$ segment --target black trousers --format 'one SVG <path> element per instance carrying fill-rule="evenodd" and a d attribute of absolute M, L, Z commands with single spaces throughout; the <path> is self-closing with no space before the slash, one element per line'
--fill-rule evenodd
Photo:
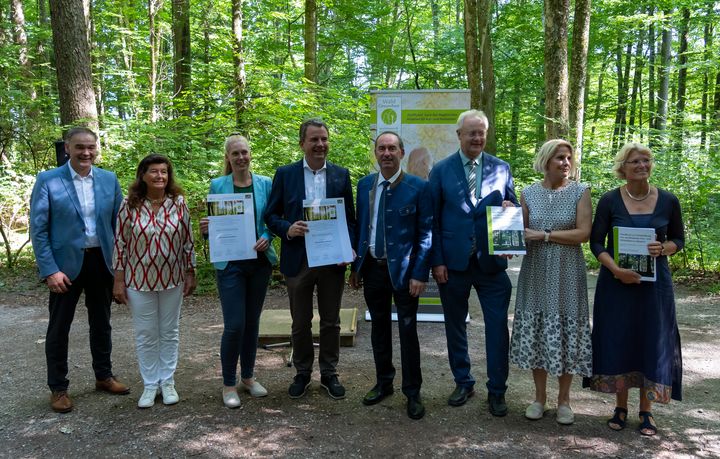
<path fill-rule="evenodd" d="M 74 279 L 67 293 L 50 293 L 49 306 L 49 320 L 45 344 L 48 385 L 52 391 L 67 390 L 69 383 L 67 378 L 68 368 L 68 348 L 69 334 L 75 311 L 81 293 L 85 292 L 85 302 L 88 314 L 90 346 L 93 361 L 92 364 L 96 379 L 102 380 L 112 376 L 111 359 L 111 336 L 110 311 L 112 296 L 113 277 L 107 268 L 100 248 L 86 249 L 81 271 L 78 277 Z"/>
<path fill-rule="evenodd" d="M 411 296 L 408 289 L 400 290 L 393 289 L 387 265 L 377 261 L 368 255 L 363 263 L 361 270 L 364 288 L 364 296 L 372 319 L 371 339 L 376 370 L 377 384 L 384 386 L 391 386 L 395 375 L 395 369 L 392 362 L 392 327 L 391 310 L 393 297 L 397 308 L 402 370 L 402 392 L 407 396 L 415 396 L 419 394 L 422 381 L 422 377 L 420 365 L 420 353 L 417 329 L 417 315 L 419 299 Z"/>
<path fill-rule="evenodd" d="M 340 311 L 345 279 L 346 268 L 334 265 L 309 268 L 305 262 L 299 273 L 295 276 L 286 278 L 292 322 L 293 363 L 298 374 L 308 375 L 312 373 L 314 358 L 314 349 L 312 333 L 313 305 L 313 295 L 317 287 L 317 295 L 318 313 L 320 318 L 319 337 L 319 352 L 318 359 L 321 375 L 326 376 L 336 375 L 340 349 Z"/>

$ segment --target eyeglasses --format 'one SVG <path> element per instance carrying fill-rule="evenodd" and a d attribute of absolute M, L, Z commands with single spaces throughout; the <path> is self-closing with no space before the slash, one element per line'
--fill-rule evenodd
<path fill-rule="evenodd" d="M 634 159 L 636 160 L 628 161 L 624 161 L 624 164 L 628 164 L 632 166 L 645 165 L 649 165 L 653 163 L 653 159 Z"/>

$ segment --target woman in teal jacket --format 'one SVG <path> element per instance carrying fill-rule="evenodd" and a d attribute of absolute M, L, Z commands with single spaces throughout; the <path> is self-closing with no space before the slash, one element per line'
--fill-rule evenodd
<path fill-rule="evenodd" d="M 254 377 L 254 372 L 260 317 L 273 265 L 277 262 L 277 256 L 271 244 L 272 235 L 263 222 L 263 215 L 271 188 L 271 178 L 251 173 L 250 166 L 252 157 L 247 139 L 240 135 L 233 134 L 225 140 L 225 175 L 211 181 L 210 194 L 252 193 L 255 213 L 256 242 L 253 249 L 257 251 L 257 259 L 214 263 L 218 290 L 223 314 L 224 328 L 221 343 L 221 357 L 223 381 L 223 402 L 229 409 L 241 406 L 237 390 L 239 388 L 249 392 L 251 396 L 262 397 L 267 395 L 267 391 Z M 204 235 L 208 235 L 208 218 L 202 218 L 200 227 Z M 241 369 L 241 382 L 237 385 L 237 368 L 239 358 Z"/>

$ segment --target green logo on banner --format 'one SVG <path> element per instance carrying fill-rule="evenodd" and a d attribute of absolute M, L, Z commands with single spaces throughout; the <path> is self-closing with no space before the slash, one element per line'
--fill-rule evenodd
<path fill-rule="evenodd" d="M 381 114 L 381 118 L 384 124 L 389 125 L 390 125 L 394 124 L 397 120 L 397 114 L 393 109 L 389 108 L 384 110 Z"/>

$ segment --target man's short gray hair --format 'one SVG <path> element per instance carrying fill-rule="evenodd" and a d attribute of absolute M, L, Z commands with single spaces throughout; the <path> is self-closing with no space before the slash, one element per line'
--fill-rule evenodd
<path fill-rule="evenodd" d="M 489 126 L 489 121 L 486 114 L 482 110 L 472 109 L 462 112 L 459 116 L 457 122 L 457 130 L 461 129 L 465 119 L 468 117 L 474 117 L 478 118 L 483 121 L 488 128 Z"/>

